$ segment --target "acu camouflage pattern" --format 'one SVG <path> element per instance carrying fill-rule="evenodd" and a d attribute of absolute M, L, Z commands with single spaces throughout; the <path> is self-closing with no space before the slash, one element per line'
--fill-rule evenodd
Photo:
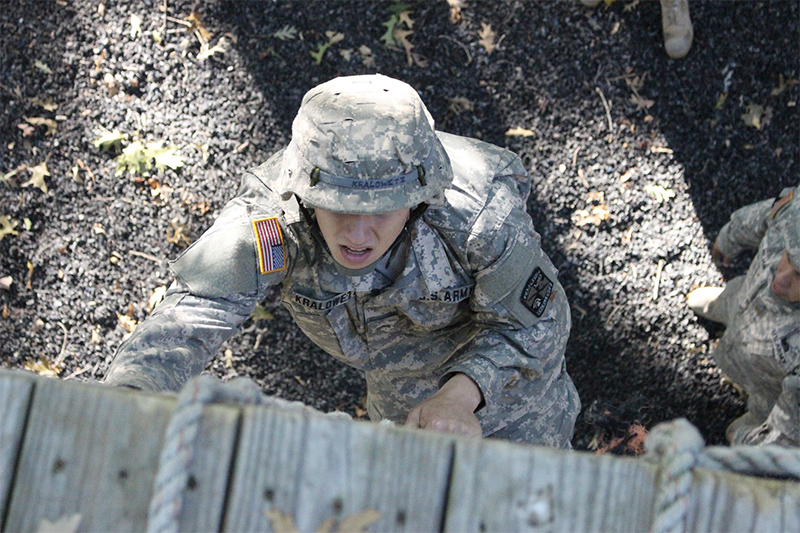
<path fill-rule="evenodd" d="M 452 180 L 452 172 L 447 154 L 435 134 L 433 120 L 416 91 L 406 83 L 379 74 L 336 78 L 312 89 L 305 95 L 292 127 L 292 139 L 284 153 L 281 172 L 271 186 L 285 201 L 295 193 L 308 205 L 336 212 L 356 214 L 383 213 L 416 206 L 422 203 L 441 204 L 441 196 Z"/>
<path fill-rule="evenodd" d="M 480 386 L 485 402 L 477 412 L 484 434 L 567 448 L 580 406 L 577 393 L 565 369 L 564 350 L 570 327 L 569 307 L 553 266 L 543 252 L 525 205 L 531 181 L 519 159 L 508 151 L 474 140 L 434 132 L 431 116 L 412 87 L 396 80 L 377 75 L 337 78 L 307 92 L 294 123 L 291 144 L 244 178 L 239 194 L 226 207 L 212 228 L 172 265 L 178 279 L 157 311 L 121 346 L 106 381 L 158 389 L 175 389 L 199 371 L 273 285 L 282 284 L 282 299 L 303 331 L 326 352 L 364 372 L 368 387 L 368 410 L 372 419 L 403 423 L 411 408 L 434 393 L 453 373 L 464 372 Z M 334 262 L 316 225 L 308 226 L 296 198 L 309 206 L 347 213 L 381 213 L 428 203 L 424 217 L 411 219 L 391 250 L 368 272 L 346 271 Z M 281 228 L 286 269 L 261 273 L 256 262 L 258 242 L 250 228 L 252 222 L 275 217 Z"/>
<path fill-rule="evenodd" d="M 730 281 L 716 303 L 720 305 L 723 316 L 727 315 L 726 330 L 713 354 L 715 360 L 725 374 L 747 392 L 748 413 L 732 424 L 727 433 L 733 444 L 765 444 L 800 445 L 800 305 L 787 302 L 775 295 L 770 286 L 782 255 L 786 249 L 794 266 L 800 266 L 800 201 L 798 188 L 784 190 L 778 200 L 769 200 L 749 205 L 734 212 L 729 223 L 724 226 L 716 242 L 726 256 L 733 257 L 745 249 L 758 249 L 757 253 L 746 275 Z M 785 197 L 790 194 L 795 195 L 790 200 Z"/>

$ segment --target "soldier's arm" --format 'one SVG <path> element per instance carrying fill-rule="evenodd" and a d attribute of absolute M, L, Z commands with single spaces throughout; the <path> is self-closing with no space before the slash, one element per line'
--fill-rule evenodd
<path fill-rule="evenodd" d="M 739 209 L 732 214 L 730 220 L 721 230 L 715 241 L 713 253 L 715 261 L 721 261 L 727 266 L 731 260 L 744 251 L 757 249 L 766 232 L 768 225 L 770 210 L 775 200 L 770 199 L 749 205 Z"/>
<path fill-rule="evenodd" d="M 484 405 L 493 403 L 502 390 L 520 380 L 542 379 L 546 382 L 561 371 L 565 346 L 571 324 L 566 296 L 556 277 L 557 271 L 541 248 L 540 239 L 522 202 L 508 187 L 498 187 L 478 220 L 479 225 L 490 230 L 474 232 L 468 247 L 469 259 L 475 273 L 476 287 L 470 303 L 479 332 L 441 379 L 444 383 L 456 372 L 464 373 L 476 383 L 481 391 Z"/>
<path fill-rule="evenodd" d="M 156 308 L 152 315 L 139 325 L 129 338 L 122 343 L 104 380 L 107 384 L 128 386 L 146 390 L 177 390 L 192 377 L 200 374 L 208 362 L 215 354 L 222 343 L 229 338 L 250 315 L 255 307 L 256 293 L 227 296 L 223 298 L 207 298 L 191 294 L 185 286 L 177 280 L 167 292 L 164 299 Z"/>

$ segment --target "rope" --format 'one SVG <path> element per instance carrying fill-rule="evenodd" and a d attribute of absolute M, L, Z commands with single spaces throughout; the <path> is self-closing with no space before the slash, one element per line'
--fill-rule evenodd
<path fill-rule="evenodd" d="M 698 430 L 684 418 L 654 426 L 647 440 L 648 457 L 657 461 L 660 465 L 655 506 L 655 516 L 652 529 L 654 533 L 677 533 L 685 530 L 693 468 L 698 467 L 735 472 L 740 474 L 800 479 L 800 449 L 783 447 L 775 445 L 726 447 L 720 446 L 705 448 L 703 439 Z"/>
<path fill-rule="evenodd" d="M 246 378 L 235 378 L 226 384 L 210 376 L 202 375 L 189 381 L 179 393 L 177 404 L 167 427 L 164 445 L 162 449 L 148 516 L 147 533 L 177 533 L 185 492 L 190 486 L 189 472 L 193 458 L 201 418 L 206 406 L 213 403 L 234 403 L 269 406 L 292 411 L 301 411 L 323 414 L 301 402 L 289 401 L 270 396 L 264 396 L 254 382 Z M 336 412 L 330 415 L 337 417 L 350 419 L 349 414 Z"/>

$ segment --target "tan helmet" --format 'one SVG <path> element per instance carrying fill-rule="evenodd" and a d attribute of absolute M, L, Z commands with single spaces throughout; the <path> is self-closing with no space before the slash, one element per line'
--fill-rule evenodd
<path fill-rule="evenodd" d="M 433 120 L 417 92 L 409 84 L 381 75 L 363 75 L 335 78 L 306 92 L 292 128 L 292 139 L 284 153 L 282 170 L 276 184 L 277 192 L 286 200 L 294 193 L 307 205 L 335 212 L 357 214 L 376 214 L 414 207 L 421 203 L 438 204 L 443 203 L 443 192 L 452 182 L 453 176 L 449 158 L 435 133 Z"/>

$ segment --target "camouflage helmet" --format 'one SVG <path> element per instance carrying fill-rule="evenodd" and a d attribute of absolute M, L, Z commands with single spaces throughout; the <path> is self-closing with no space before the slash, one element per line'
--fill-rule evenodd
<path fill-rule="evenodd" d="M 414 207 L 421 203 L 438 204 L 443 203 L 443 192 L 452 182 L 453 176 L 449 158 L 435 133 L 433 120 L 417 92 L 409 84 L 381 75 L 363 75 L 335 78 L 306 92 L 292 128 L 292 139 L 284 153 L 282 169 L 275 188 L 285 200 L 296 194 L 307 205 L 335 212 L 357 214 L 376 214 Z"/>

